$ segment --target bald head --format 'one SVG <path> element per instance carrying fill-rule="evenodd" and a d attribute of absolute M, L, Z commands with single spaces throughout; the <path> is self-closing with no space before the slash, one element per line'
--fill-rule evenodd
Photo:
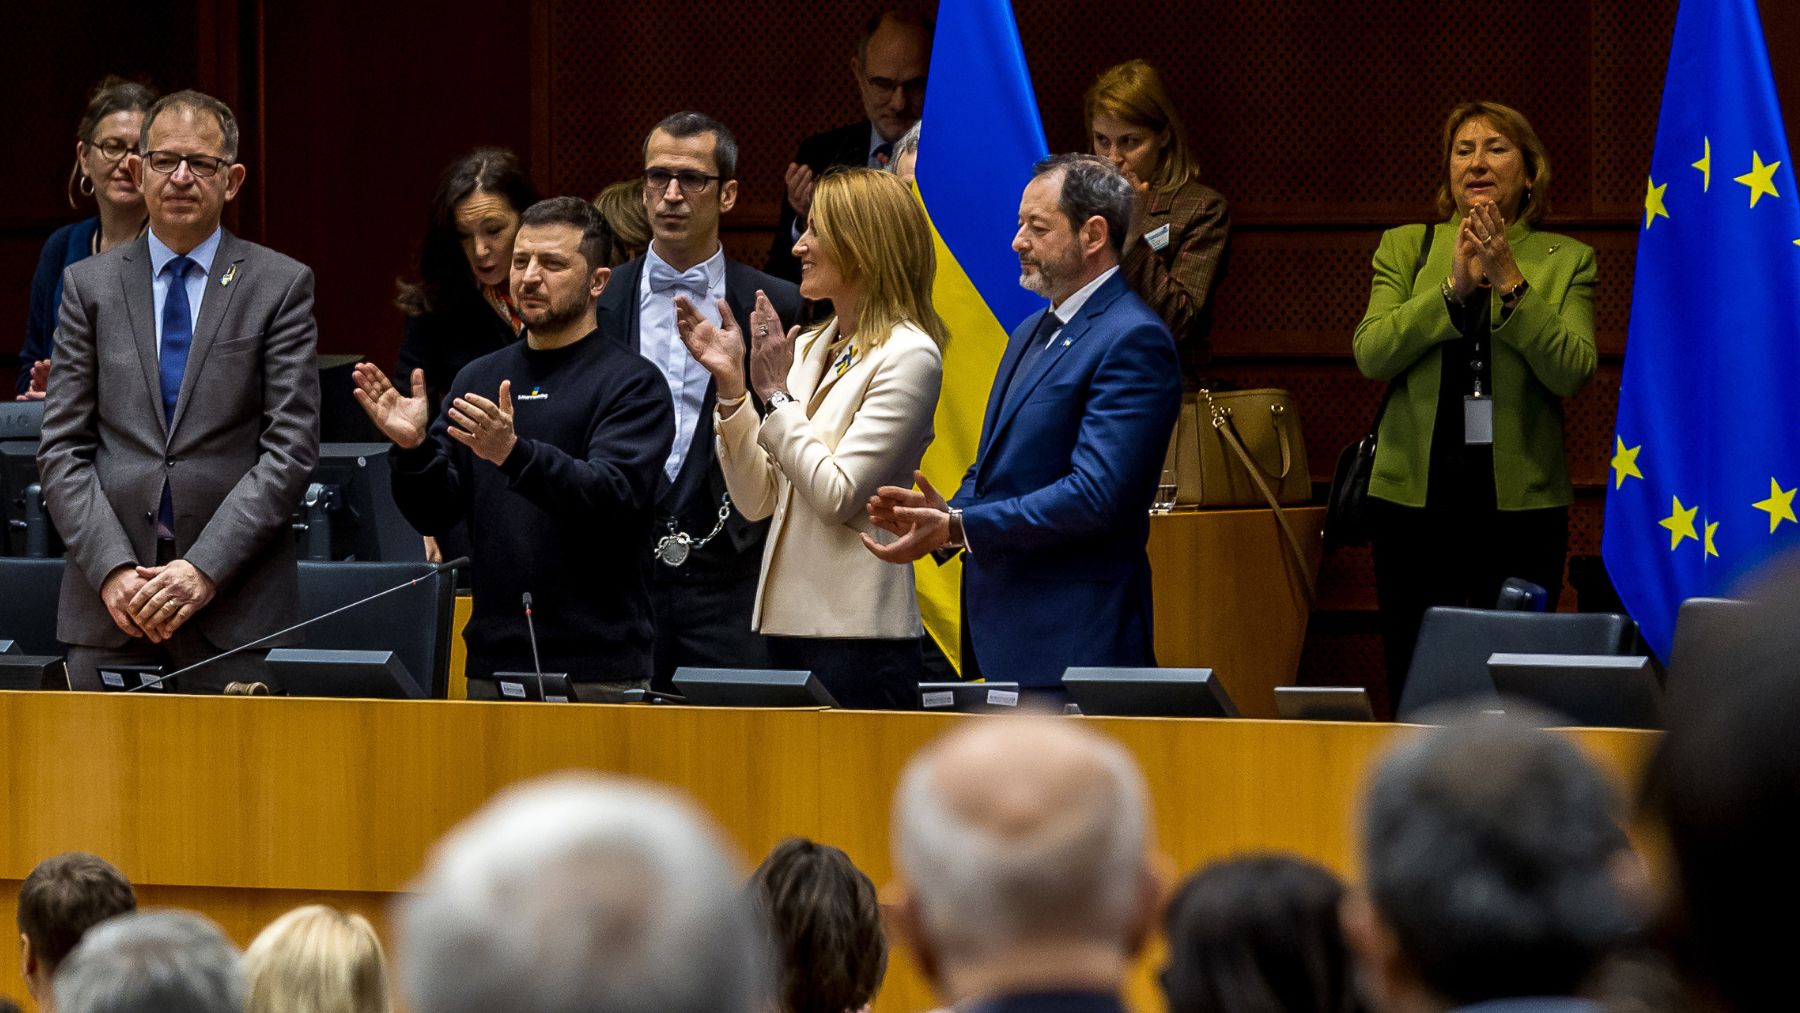
<path fill-rule="evenodd" d="M 1081 943 L 1129 951 L 1141 915 L 1147 870 L 1148 829 L 1143 778 L 1121 747 L 1071 720 L 1022 717 L 969 722 L 915 756 L 902 777 L 894 816 L 895 850 L 925 931 L 940 950 L 980 956 L 1038 944 Z"/>

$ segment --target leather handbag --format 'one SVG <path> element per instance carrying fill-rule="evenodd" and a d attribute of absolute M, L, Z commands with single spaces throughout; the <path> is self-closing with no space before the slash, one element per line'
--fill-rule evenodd
<path fill-rule="evenodd" d="M 1165 468 L 1176 471 L 1176 506 L 1199 508 L 1270 507 L 1301 579 L 1309 606 L 1315 599 L 1315 580 L 1306 562 L 1306 553 L 1282 506 L 1303 503 L 1311 499 L 1311 482 L 1298 417 L 1289 391 L 1271 388 L 1216 392 L 1203 389 L 1185 397 L 1165 460 Z"/>
<path fill-rule="evenodd" d="M 1390 382 L 1366 434 L 1362 439 L 1340 451 L 1327 497 L 1324 530 L 1324 550 L 1328 553 L 1339 547 L 1367 545 L 1370 536 L 1367 504 L 1369 484 L 1372 474 L 1381 419 L 1394 392 L 1395 382 Z M 1423 229 L 1420 249 L 1413 266 L 1415 287 L 1432 245 L 1435 229 L 1428 223 Z"/>

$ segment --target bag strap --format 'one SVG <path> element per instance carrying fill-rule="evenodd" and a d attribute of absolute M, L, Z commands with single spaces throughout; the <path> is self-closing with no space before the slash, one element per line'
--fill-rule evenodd
<path fill-rule="evenodd" d="M 1316 590 L 1314 579 L 1306 565 L 1304 552 L 1298 538 L 1277 497 L 1246 450 L 1229 417 L 1215 414 L 1212 422 L 1225 438 L 1225 442 L 1234 450 L 1255 485 L 1273 511 L 1302 582 L 1309 610 L 1316 602 Z"/>
<path fill-rule="evenodd" d="M 1413 286 L 1416 291 L 1418 276 L 1422 273 L 1432 247 L 1435 234 L 1435 225 L 1431 223 L 1422 224 L 1422 238 L 1420 248 L 1413 265 Z M 1395 391 L 1397 381 L 1390 381 L 1369 428 L 1369 433 L 1372 437 L 1377 434 L 1382 416 Z"/>

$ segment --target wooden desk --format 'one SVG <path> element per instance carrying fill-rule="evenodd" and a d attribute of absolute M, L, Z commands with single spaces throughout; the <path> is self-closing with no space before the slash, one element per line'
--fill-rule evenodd
<path fill-rule="evenodd" d="M 1154 584 L 1155 645 L 1159 664 L 1166 667 L 1212 667 L 1243 715 L 1276 718 L 1273 687 L 1295 683 L 1310 612 L 1302 583 L 1272 512 L 1268 509 L 1181 511 L 1152 516 L 1148 549 Z M 1307 553 L 1306 565 L 1315 576 L 1321 560 L 1324 506 L 1287 508 L 1285 512 Z"/>
<path fill-rule="evenodd" d="M 313 899 L 360 912 L 384 927 L 387 903 L 421 867 L 433 842 L 498 790 L 555 770 L 594 770 L 646 778 L 686 792 L 713 814 L 750 863 L 787 835 L 806 835 L 841 847 L 881 885 L 891 880 L 887 816 L 900 771 L 914 749 L 964 717 L 926 714 L 504 704 L 460 701 L 363 701 L 2 692 L 0 734 L 10 754 L 0 774 L 0 805 L 9 825 L 0 838 L 0 905 L 13 903 L 20 880 L 45 856 L 71 849 L 91 850 L 115 862 L 138 886 L 145 905 L 177 905 L 206 912 L 242 945 L 281 911 Z M 1124 743 L 1141 762 L 1151 787 L 1159 846 L 1183 875 L 1206 860 L 1249 850 L 1279 848 L 1310 856 L 1345 874 L 1354 874 L 1350 816 L 1360 782 L 1374 758 L 1406 725 L 1082 718 Z M 1584 731 L 1571 734 L 1624 780 L 1634 781 L 1656 737 L 1644 732 Z M 877 1010 L 929 1009 L 928 992 L 900 951 Z M 1147 962 L 1133 986 L 1137 1008 L 1155 1009 Z M 4 964 L 0 994 L 24 995 L 14 962 Z"/>

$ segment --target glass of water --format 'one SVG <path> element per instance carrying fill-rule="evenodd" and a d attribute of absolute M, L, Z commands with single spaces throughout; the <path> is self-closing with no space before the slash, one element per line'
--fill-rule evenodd
<path fill-rule="evenodd" d="M 1161 471 L 1158 486 L 1149 511 L 1152 514 L 1166 514 L 1175 507 L 1177 499 L 1177 479 L 1175 469 L 1166 468 Z"/>

